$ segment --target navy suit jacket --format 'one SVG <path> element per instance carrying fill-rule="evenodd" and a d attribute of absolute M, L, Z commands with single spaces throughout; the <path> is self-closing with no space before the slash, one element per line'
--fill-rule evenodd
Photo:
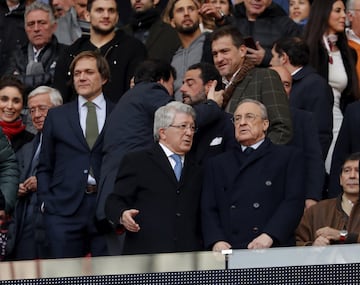
<path fill-rule="evenodd" d="M 329 187 L 328 194 L 329 198 L 334 198 L 338 196 L 342 192 L 342 188 L 339 182 L 339 177 L 341 172 L 341 168 L 346 158 L 351 154 L 355 152 L 360 152 L 360 101 L 351 104 L 347 107 L 339 133 L 335 146 L 333 154 L 330 175 Z"/>
<path fill-rule="evenodd" d="M 237 143 L 235 139 L 234 132 L 234 126 L 231 121 L 232 115 L 223 111 L 220 118 L 212 123 L 199 128 L 194 137 L 193 144 L 191 149 L 190 154 L 194 156 L 196 161 L 201 164 L 205 162 L 209 158 L 224 152 L 234 147 Z"/>
<path fill-rule="evenodd" d="M 108 196 L 105 209 L 107 216 L 113 223 L 118 224 L 123 211 L 134 208 L 139 210 L 139 214 L 135 218 L 141 229 L 138 233 L 126 232 L 123 254 L 155 253 L 166 252 L 197 251 L 202 249 L 200 219 L 200 196 L 202 185 L 202 168 L 186 155 L 180 181 L 177 180 L 171 165 L 159 143 L 150 149 L 129 153 L 123 159 L 117 177 L 114 192 Z"/>
<path fill-rule="evenodd" d="M 38 203 L 45 202 L 45 211 L 55 215 L 68 216 L 73 215 L 80 205 L 84 197 L 90 168 L 92 168 L 95 180 L 99 181 L 102 156 L 102 150 L 104 127 L 98 137 L 92 149 L 89 148 L 80 125 L 78 107 L 78 99 L 66 104 L 49 110 L 43 129 L 43 139 L 37 175 L 38 183 Z M 114 105 L 108 100 L 106 100 L 106 110 L 107 116 L 111 111 Z"/>
<path fill-rule="evenodd" d="M 294 232 L 301 218 L 304 208 L 303 165 L 300 152 L 292 147 L 281 145 L 275 145 L 268 138 L 248 157 L 242 151 L 240 145 L 235 149 L 209 159 L 205 170 L 201 205 L 203 234 L 205 246 L 210 249 L 217 241 L 228 241 L 234 249 L 247 248 L 247 244 L 264 232 L 274 239 L 273 246 L 290 246 L 295 245 L 295 239 Z"/>
<path fill-rule="evenodd" d="M 287 144 L 296 147 L 301 150 L 304 160 L 304 173 L 305 177 L 304 181 L 304 185 L 306 192 L 306 199 L 321 200 L 325 179 L 325 165 L 322 156 L 322 152 L 319 140 L 318 139 L 318 134 L 316 126 L 313 120 L 313 113 L 291 107 L 292 120 L 293 122 L 293 139 Z"/>
<path fill-rule="evenodd" d="M 332 112 L 333 102 L 333 97 L 332 90 L 325 79 L 320 75 L 310 66 L 305 66 L 298 72 L 292 76 L 293 80 L 292 88 L 289 99 L 290 106 L 296 108 L 312 112 L 314 116 L 314 120 L 318 129 L 318 131 L 324 162 L 332 140 L 333 116 Z"/>

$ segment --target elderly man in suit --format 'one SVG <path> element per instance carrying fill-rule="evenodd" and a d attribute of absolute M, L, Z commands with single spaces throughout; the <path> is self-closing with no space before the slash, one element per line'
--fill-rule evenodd
<path fill-rule="evenodd" d="M 42 132 L 44 123 L 49 109 L 61 105 L 63 101 L 60 93 L 56 89 L 46 86 L 39 86 L 32 91 L 28 97 L 28 107 L 33 126 L 38 132 L 32 141 L 24 145 L 16 154 L 18 161 L 20 173 L 20 183 L 18 189 L 18 200 L 16 205 L 14 218 L 16 230 L 16 236 L 10 237 L 13 238 L 14 251 L 10 257 L 17 260 L 28 259 L 35 259 L 43 256 L 42 248 L 38 248 L 35 238 L 35 230 L 36 226 L 35 221 L 35 215 L 37 200 L 36 192 L 37 190 L 37 180 L 36 175 L 39 159 L 39 155 L 42 143 Z"/>
<path fill-rule="evenodd" d="M 201 207 L 202 217 L 202 225 L 205 247 L 215 251 L 219 251 L 231 248 L 238 249 L 244 248 L 253 249 L 295 245 L 295 239 L 294 232 L 302 215 L 304 209 L 303 166 L 299 151 L 289 146 L 275 145 L 265 135 L 269 125 L 266 108 L 262 103 L 251 99 L 246 99 L 240 102 L 234 113 L 235 136 L 239 144 L 235 149 L 217 156 L 209 160 L 205 170 Z"/>
<path fill-rule="evenodd" d="M 155 112 L 154 129 L 154 136 L 156 143 L 152 148 L 127 154 L 122 160 L 117 177 L 114 192 L 108 196 L 105 209 L 108 218 L 115 224 L 124 228 L 126 232 L 123 254 L 137 254 L 170 252 L 193 251 L 202 249 L 200 230 L 200 196 L 202 180 L 201 168 L 195 163 L 187 155 L 191 147 L 195 130 L 195 113 L 191 106 L 178 102 L 172 102 L 160 108 Z"/>
<path fill-rule="evenodd" d="M 102 157 L 103 129 L 105 120 L 114 106 L 104 96 L 102 88 L 109 78 L 110 70 L 107 61 L 98 51 L 85 51 L 78 54 L 73 61 L 70 68 L 74 87 L 78 94 L 77 100 L 49 111 L 44 127 L 43 136 L 43 146 L 41 150 L 37 176 L 38 180 L 38 200 L 42 202 L 42 210 L 44 214 L 46 230 L 50 244 L 51 256 L 57 258 L 86 256 L 89 252 L 92 256 L 106 255 L 107 251 L 104 237 L 98 233 L 94 223 L 97 184 L 99 180 Z"/>

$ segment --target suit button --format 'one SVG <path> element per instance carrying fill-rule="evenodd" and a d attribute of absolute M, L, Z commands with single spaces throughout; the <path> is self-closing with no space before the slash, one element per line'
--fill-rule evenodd
<path fill-rule="evenodd" d="M 181 213 L 176 213 L 176 216 L 179 217 L 181 216 Z"/>
<path fill-rule="evenodd" d="M 257 209 L 258 208 L 260 207 L 260 204 L 256 202 L 254 203 L 253 204 L 253 208 Z"/>
<path fill-rule="evenodd" d="M 177 190 L 176 193 L 177 194 L 179 195 L 180 194 L 180 190 Z"/>
<path fill-rule="evenodd" d="M 88 172 L 88 170 L 86 169 L 82 172 L 85 174 L 89 173 Z"/>
<path fill-rule="evenodd" d="M 267 186 L 271 186 L 272 184 L 272 182 L 268 180 L 268 181 L 265 182 L 266 187 Z"/>
<path fill-rule="evenodd" d="M 252 229 L 254 233 L 256 233 L 260 230 L 259 229 L 258 227 L 253 227 L 253 229 Z"/>
<path fill-rule="evenodd" d="M 231 205 L 230 209 L 236 209 L 236 205 Z"/>

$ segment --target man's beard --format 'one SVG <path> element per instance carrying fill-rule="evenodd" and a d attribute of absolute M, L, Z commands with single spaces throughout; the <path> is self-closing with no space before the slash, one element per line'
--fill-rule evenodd
<path fill-rule="evenodd" d="M 177 26 L 176 29 L 178 33 L 189 35 L 193 34 L 199 27 L 199 22 L 194 23 L 192 26 L 183 27 L 181 26 Z"/>
<path fill-rule="evenodd" d="M 92 29 L 94 33 L 99 34 L 105 36 L 110 34 L 115 30 L 115 26 L 111 28 L 104 30 L 106 29 L 102 29 L 96 26 L 91 26 Z"/>

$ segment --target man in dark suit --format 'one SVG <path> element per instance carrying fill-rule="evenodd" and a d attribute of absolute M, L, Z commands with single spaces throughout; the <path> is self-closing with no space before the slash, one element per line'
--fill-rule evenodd
<path fill-rule="evenodd" d="M 228 113 L 222 111 L 221 116 L 216 120 L 211 123 L 199 128 L 194 137 L 193 145 L 190 152 L 195 156 L 196 161 L 201 164 L 210 157 L 217 155 L 234 146 L 236 142 L 234 135 L 234 127 L 231 121 L 232 116 Z M 180 89 L 183 98 L 183 102 L 194 107 L 198 104 L 203 103 L 207 100 L 207 94 L 210 92 L 211 88 L 220 89 L 220 90 L 214 92 L 224 93 L 221 89 L 221 77 L 214 65 L 205 62 L 201 62 L 193 65 L 188 68 L 183 79 L 183 84 Z"/>
<path fill-rule="evenodd" d="M 84 256 L 89 253 L 93 256 L 106 255 L 107 251 L 104 237 L 98 233 L 94 221 L 97 186 L 99 180 L 102 157 L 103 127 L 106 119 L 113 107 L 104 96 L 102 88 L 109 78 L 110 72 L 108 64 L 105 58 L 95 51 L 85 51 L 78 54 L 73 61 L 70 67 L 74 87 L 78 94 L 77 100 L 54 109 L 50 110 L 45 122 L 43 134 L 43 144 L 40 155 L 40 159 L 37 176 L 38 180 L 38 201 L 42 203 L 42 210 L 44 214 L 46 230 L 49 240 L 52 257 L 59 258 Z"/>
<path fill-rule="evenodd" d="M 325 161 L 332 139 L 333 116 L 332 112 L 333 100 L 332 90 L 327 81 L 314 70 L 309 64 L 309 48 L 303 39 L 296 37 L 281 39 L 275 42 L 272 51 L 272 55 L 271 66 L 283 66 L 289 71 L 292 76 L 293 80 L 291 91 L 289 98 L 290 106 L 313 113 L 315 123 L 317 127 L 318 135 L 322 150 L 323 159 Z"/>
<path fill-rule="evenodd" d="M 195 124 L 195 114 L 191 106 L 178 102 L 172 102 L 160 108 L 155 112 L 154 129 L 154 136 L 157 143 L 150 149 L 127 154 L 123 159 L 117 177 L 114 192 L 108 196 L 105 209 L 108 219 L 117 225 L 125 228 L 126 232 L 123 254 L 134 254 L 171 252 L 194 251 L 202 249 L 200 230 L 199 216 L 200 196 L 202 180 L 201 168 L 187 156 L 192 144 L 193 137 L 196 129 Z"/>
<path fill-rule="evenodd" d="M 320 142 L 318 138 L 318 131 L 315 121 L 314 123 L 313 113 L 293 107 L 290 108 L 292 117 L 293 127 L 293 137 L 287 145 L 296 147 L 302 151 L 304 162 L 304 174 L 306 178 L 304 183 L 304 187 L 306 191 L 305 207 L 308 208 L 317 203 L 317 201 L 321 200 L 323 194 L 325 179 L 325 165 L 322 154 Z M 289 97 L 292 87 L 292 77 L 288 70 L 282 66 L 274 66 L 270 68 L 276 71 L 279 75 L 284 86 L 284 89 Z"/>
<path fill-rule="evenodd" d="M 342 188 L 339 181 L 339 173 L 341 173 L 341 168 L 345 161 L 345 160 L 351 153 L 360 152 L 360 138 L 359 134 L 360 124 L 360 102 L 354 102 L 348 106 L 345 112 L 344 117 L 335 146 L 332 161 L 330 175 L 328 194 L 328 198 L 335 198 L 342 192 Z"/>
<path fill-rule="evenodd" d="M 292 147 L 274 144 L 265 136 L 269 123 L 265 106 L 256 100 L 246 99 L 240 102 L 234 113 L 235 136 L 239 144 L 236 148 L 231 151 L 221 154 L 209 160 L 205 170 L 201 209 L 202 215 L 202 225 L 205 247 L 217 251 L 233 248 L 237 249 L 242 248 L 254 249 L 295 245 L 294 231 L 300 220 L 304 209 L 303 170 L 302 160 L 299 151 Z"/>
<path fill-rule="evenodd" d="M 37 202 L 36 196 L 37 186 L 37 181 L 36 174 L 38 165 L 39 155 L 41 148 L 43 125 L 49 109 L 61 105 L 63 100 L 61 95 L 57 90 L 47 86 L 40 86 L 31 91 L 28 97 L 28 108 L 32 120 L 32 124 L 38 132 L 32 141 L 24 145 L 16 154 L 18 161 L 20 173 L 20 182 L 18 190 L 18 200 L 15 208 L 14 221 L 14 226 L 16 229 L 16 236 L 12 236 L 14 247 L 14 251 L 10 257 L 16 260 L 44 258 L 44 253 L 36 241 L 35 236 L 39 237 L 39 233 L 35 234 L 37 228 L 36 219 L 38 217 L 36 208 Z M 8 245 L 8 251 L 11 249 Z"/>

